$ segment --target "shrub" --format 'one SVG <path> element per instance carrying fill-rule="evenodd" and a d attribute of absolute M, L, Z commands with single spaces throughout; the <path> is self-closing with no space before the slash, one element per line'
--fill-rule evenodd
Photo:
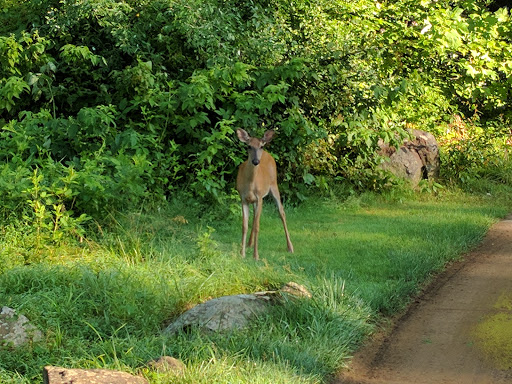
<path fill-rule="evenodd" d="M 202 0 L 188 1 L 155 0 L 114 2 L 110 0 L 19 2 L 3 0 L 0 22 L 0 106 L 2 186 L 18 183 L 23 186 L 4 187 L 10 194 L 2 208 L 20 207 L 24 214 L 35 211 L 22 192 L 33 186 L 30 180 L 36 169 L 47 194 L 58 199 L 49 205 L 46 214 L 61 203 L 76 220 L 84 213 L 100 220 L 106 209 L 117 209 L 136 204 L 143 199 L 168 199 L 183 191 L 199 200 L 220 203 L 231 195 L 237 165 L 246 157 L 242 147 L 233 139 L 235 127 L 242 127 L 256 136 L 271 127 L 279 133 L 269 149 L 278 161 L 283 196 L 296 200 L 304 199 L 308 188 L 330 189 L 331 180 L 347 182 L 355 189 L 383 189 L 394 183 L 376 167 L 381 160 L 375 153 L 379 139 L 398 145 L 407 127 L 415 127 L 439 134 L 454 113 L 481 114 L 483 128 L 488 129 L 485 120 L 510 109 L 510 18 L 505 8 L 492 13 L 483 8 L 484 2 L 452 1 L 411 3 L 407 0 L 383 4 L 370 0 L 351 2 L 268 1 L 264 2 Z M 59 196 L 58 185 L 71 173 L 75 174 L 70 196 Z"/>

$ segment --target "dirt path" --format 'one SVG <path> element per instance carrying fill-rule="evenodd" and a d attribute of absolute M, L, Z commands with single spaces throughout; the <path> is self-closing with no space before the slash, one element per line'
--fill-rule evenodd
<path fill-rule="evenodd" d="M 434 384 L 439 383 L 460 384 L 473 383 L 477 384 L 512 383 L 512 215 L 492 227 L 481 245 L 465 257 L 464 261 L 454 263 L 413 303 L 403 316 L 396 320 L 390 329 L 379 334 L 357 353 L 347 371 L 341 372 L 332 384 Z"/>

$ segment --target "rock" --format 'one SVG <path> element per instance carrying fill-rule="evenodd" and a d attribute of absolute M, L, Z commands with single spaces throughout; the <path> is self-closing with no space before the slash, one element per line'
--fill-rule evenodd
<path fill-rule="evenodd" d="M 32 342 L 41 341 L 43 337 L 42 333 L 32 324 L 29 321 L 24 315 L 17 315 L 14 309 L 4 306 L 0 312 L 0 346 L 5 345 L 17 347 Z"/>
<path fill-rule="evenodd" d="M 304 287 L 296 283 L 289 282 L 280 291 L 270 291 L 219 297 L 196 306 L 181 315 L 163 331 L 166 333 L 173 333 L 186 330 L 190 328 L 195 327 L 207 331 L 226 331 L 236 329 L 242 329 L 250 325 L 251 320 L 256 317 L 265 313 L 272 304 L 277 304 L 284 295 L 290 295 L 294 297 L 307 298 L 312 298 L 311 293 Z"/>
<path fill-rule="evenodd" d="M 149 368 L 157 372 L 165 373 L 166 372 L 171 372 L 177 375 L 182 375 L 186 369 L 185 364 L 181 361 L 175 358 L 168 356 L 163 356 L 159 358 L 148 363 Z"/>
<path fill-rule="evenodd" d="M 191 327 L 197 327 L 203 330 L 212 331 L 221 331 L 244 328 L 248 326 L 250 319 L 255 316 L 263 314 L 271 301 L 270 295 L 266 292 L 263 293 L 234 295 L 217 298 L 198 305 L 194 307 L 180 316 L 163 331 L 166 333 L 174 333 L 179 331 L 186 330 Z"/>
<path fill-rule="evenodd" d="M 403 145 L 397 149 L 386 144 L 382 141 L 379 142 L 379 153 L 384 156 L 389 157 L 389 161 L 384 162 L 381 166 L 382 169 L 390 171 L 395 175 L 410 181 L 413 186 L 417 186 L 422 179 L 432 180 L 438 177 L 440 166 L 439 147 L 435 138 L 432 134 L 419 130 L 412 130 L 413 139 L 404 141 Z"/>
<path fill-rule="evenodd" d="M 404 179 L 410 181 L 411 185 L 417 186 L 424 176 L 422 170 L 423 164 L 417 152 L 406 147 L 400 147 L 397 151 L 390 156 L 389 160 L 381 164 L 381 168 L 391 172 L 396 176 Z"/>
<path fill-rule="evenodd" d="M 103 369 L 68 369 L 60 367 L 48 366 L 44 367 L 43 376 L 44 384 L 149 384 L 145 378 L 131 375 L 129 373 Z"/>
<path fill-rule="evenodd" d="M 420 157 L 424 167 L 424 179 L 434 179 L 439 176 L 440 166 L 439 146 L 434 136 L 430 133 L 419 130 L 413 130 L 413 135 L 415 136 L 415 140 L 406 142 L 405 144 L 416 151 Z"/>

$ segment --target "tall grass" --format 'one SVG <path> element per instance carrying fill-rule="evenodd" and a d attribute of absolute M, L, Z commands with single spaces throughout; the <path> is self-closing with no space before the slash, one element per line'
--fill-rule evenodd
<path fill-rule="evenodd" d="M 193 204 L 175 203 L 155 211 L 118 215 L 96 241 L 76 246 L 48 247 L 37 261 L 25 266 L 15 260 L 0 273 L 0 304 L 10 306 L 29 317 L 45 334 L 44 342 L 17 349 L 0 348 L 0 382 L 7 383 L 41 382 L 42 367 L 49 364 L 85 368 L 110 368 L 141 373 L 154 383 L 324 383 L 327 377 L 341 367 L 384 315 L 391 315 L 402 309 L 421 286 L 449 261 L 457 258 L 479 242 L 490 225 L 509 211 L 509 200 L 484 197 L 478 198 L 446 191 L 441 199 L 425 195 L 420 199 L 384 198 L 369 194 L 344 200 L 313 198 L 299 207 L 287 209 L 288 225 L 295 248 L 295 254 L 287 254 L 284 232 L 275 208 L 267 203 L 261 221 L 260 244 L 261 263 L 239 257 L 240 218 L 228 209 L 212 214 Z M 162 328 L 176 316 L 197 303 L 223 295 L 277 288 L 290 280 L 306 285 L 313 293 L 313 299 L 290 300 L 255 321 L 249 330 L 218 334 L 205 334 L 197 331 L 169 336 L 161 333 Z M 145 366 L 145 362 L 164 354 L 183 359 L 188 368 L 183 376 L 151 372 Z M 13 249 L 2 246 L 3 258 Z M 23 241 L 16 248 L 23 249 Z"/>

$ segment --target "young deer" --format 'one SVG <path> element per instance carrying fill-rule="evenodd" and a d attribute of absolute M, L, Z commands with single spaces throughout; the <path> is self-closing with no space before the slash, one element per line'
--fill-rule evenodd
<path fill-rule="evenodd" d="M 258 247 L 258 240 L 259 226 L 263 199 L 270 191 L 276 202 L 284 228 L 287 243 L 288 251 L 293 253 L 293 246 L 290 239 L 287 227 L 284 209 L 280 199 L 280 195 L 277 183 L 277 174 L 275 161 L 271 155 L 263 150 L 264 145 L 271 141 L 275 132 L 272 130 L 266 131 L 263 138 L 259 139 L 250 137 L 246 131 L 242 129 L 237 129 L 237 135 L 240 140 L 250 146 L 248 160 L 240 165 L 237 177 L 236 187 L 240 195 L 242 206 L 242 247 L 241 254 L 245 258 L 246 250 L 246 240 L 248 227 L 249 213 L 249 204 L 253 204 L 254 208 L 254 215 L 252 228 L 248 246 L 254 245 L 254 259 L 259 260 Z"/>

